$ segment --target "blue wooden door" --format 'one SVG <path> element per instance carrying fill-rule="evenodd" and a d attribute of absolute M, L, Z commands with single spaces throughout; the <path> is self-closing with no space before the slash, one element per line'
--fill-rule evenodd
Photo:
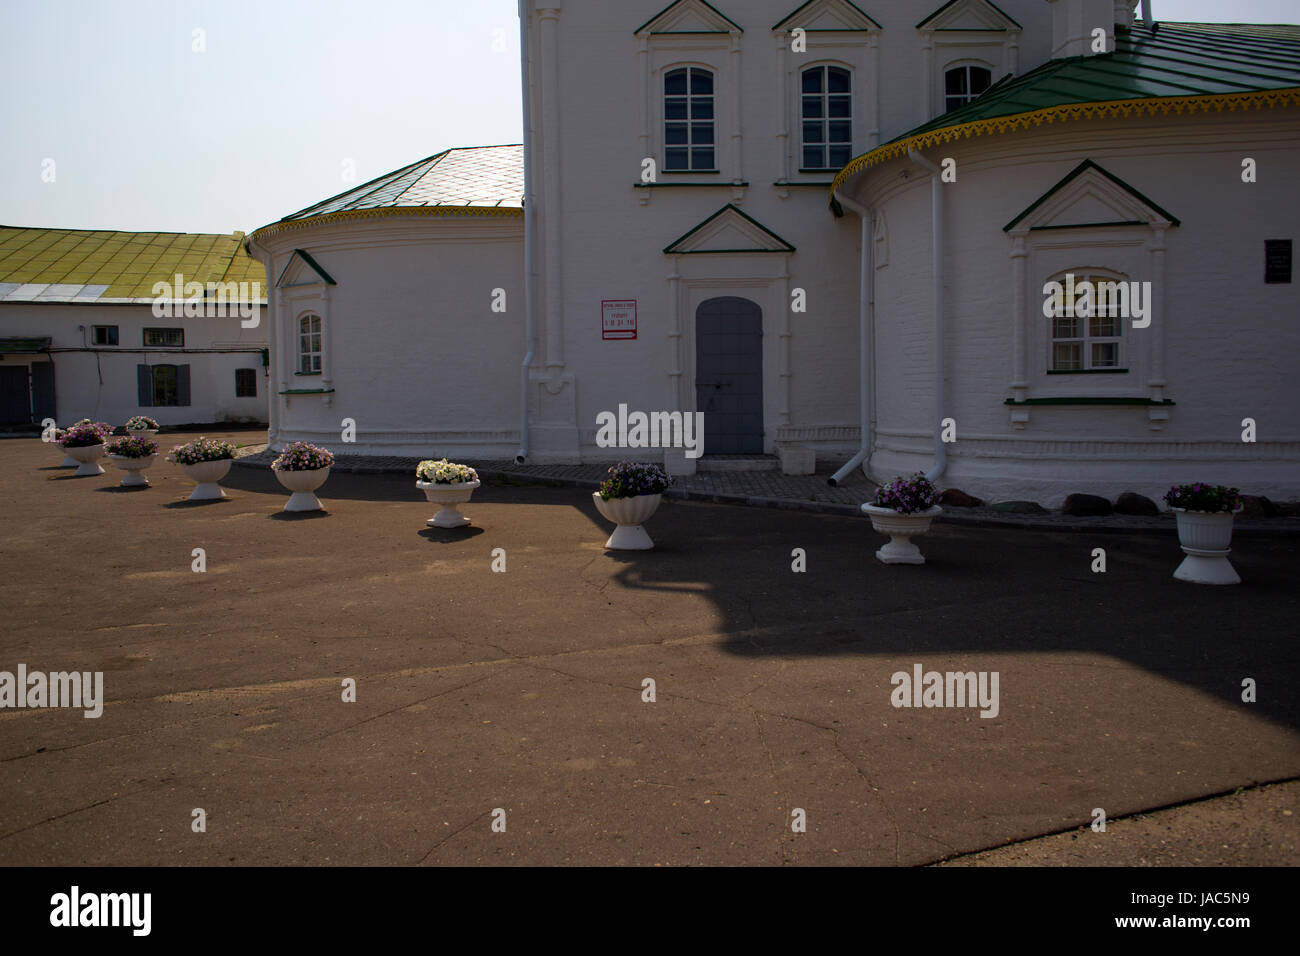
<path fill-rule="evenodd" d="M 704 453 L 709 454 L 761 454 L 763 449 L 762 326 L 762 311 L 756 303 L 739 297 L 720 297 L 705 301 L 698 307 L 696 315 L 696 366 L 695 370 L 697 410 L 704 412 Z"/>
<path fill-rule="evenodd" d="M 0 365 L 0 423 L 11 424 L 19 423 L 26 424 L 32 422 L 28 373 L 28 365 Z"/>

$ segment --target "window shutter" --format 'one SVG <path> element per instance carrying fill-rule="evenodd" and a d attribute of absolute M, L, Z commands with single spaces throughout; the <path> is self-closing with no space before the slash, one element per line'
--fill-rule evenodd
<path fill-rule="evenodd" d="M 151 366 L 145 364 L 137 365 L 138 399 L 138 407 L 153 407 L 153 379 Z"/>
<path fill-rule="evenodd" d="M 189 406 L 191 403 L 191 390 L 190 365 L 176 365 L 177 375 L 177 404 L 183 406 Z"/>

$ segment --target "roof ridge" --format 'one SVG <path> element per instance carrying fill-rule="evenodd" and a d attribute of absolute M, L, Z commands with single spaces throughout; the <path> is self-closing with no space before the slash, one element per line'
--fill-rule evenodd
<path fill-rule="evenodd" d="M 228 239 L 244 235 L 238 231 L 231 233 L 215 233 L 205 232 L 193 233 L 184 231 L 148 230 L 125 230 L 109 228 L 101 229 L 81 229 L 58 226 L 51 227 L 31 226 L 19 226 L 4 224 L 0 224 L 0 230 L 9 230 L 32 231 L 45 233 L 56 232 L 87 234 L 97 233 L 118 234 L 133 236 L 178 236 L 224 238 Z"/>

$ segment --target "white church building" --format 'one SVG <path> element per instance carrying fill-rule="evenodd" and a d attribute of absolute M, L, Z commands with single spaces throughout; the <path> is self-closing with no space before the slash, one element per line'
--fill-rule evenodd
<path fill-rule="evenodd" d="M 745 2 L 522 0 L 524 145 L 450 149 L 255 231 L 246 247 L 268 267 L 272 444 L 304 439 L 338 447 L 342 419 L 356 422 L 355 453 L 558 462 L 660 459 L 686 473 L 721 456 L 766 456 L 789 473 L 811 473 L 815 462 L 880 480 L 918 471 L 983 498 L 1033 498 L 1050 507 L 1070 492 L 1159 494 L 1173 482 L 1202 480 L 1287 499 L 1300 490 L 1300 390 L 1293 373 L 1300 328 L 1291 257 L 1300 199 L 1300 27 L 1158 23 L 1133 0 L 955 0 L 935 7 L 912 0 L 749 0 Z M 704 413 L 703 459 L 677 448 L 606 448 L 597 422 L 617 411 Z"/>

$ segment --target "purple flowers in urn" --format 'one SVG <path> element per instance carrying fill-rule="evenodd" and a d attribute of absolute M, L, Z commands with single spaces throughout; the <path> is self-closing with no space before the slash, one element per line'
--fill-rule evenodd
<path fill-rule="evenodd" d="M 890 509 L 902 514 L 911 514 L 925 511 L 938 504 L 940 493 L 930 481 L 920 472 L 909 478 L 899 477 L 880 487 L 871 503 L 873 506 Z"/>
<path fill-rule="evenodd" d="M 135 459 L 146 458 L 156 454 L 158 450 L 157 442 L 147 437 L 139 436 L 128 436 L 115 439 L 107 444 L 106 453 L 112 455 Z"/>
<path fill-rule="evenodd" d="M 1234 513 L 1242 509 L 1243 503 L 1238 489 L 1219 485 L 1210 485 L 1202 483 L 1174 485 L 1163 497 L 1169 507 L 1190 511 L 1216 513 L 1221 512 Z"/>
<path fill-rule="evenodd" d="M 673 479 L 665 473 L 660 466 L 652 463 L 635 463 L 627 461 L 622 461 L 608 469 L 608 477 L 598 486 L 601 499 L 607 501 L 613 498 L 625 498 L 662 493 L 671 484 Z"/>
<path fill-rule="evenodd" d="M 297 441 L 288 444 L 283 448 L 280 454 L 271 464 L 272 469 L 278 471 L 310 471 L 322 469 L 331 466 L 335 460 L 333 454 L 326 449 L 305 442 Z"/>
<path fill-rule="evenodd" d="M 105 443 L 105 439 L 113 430 L 112 426 L 105 423 L 96 423 L 84 420 L 71 426 L 60 434 L 57 440 L 60 445 L 65 448 L 76 447 L 86 447 Z"/>

